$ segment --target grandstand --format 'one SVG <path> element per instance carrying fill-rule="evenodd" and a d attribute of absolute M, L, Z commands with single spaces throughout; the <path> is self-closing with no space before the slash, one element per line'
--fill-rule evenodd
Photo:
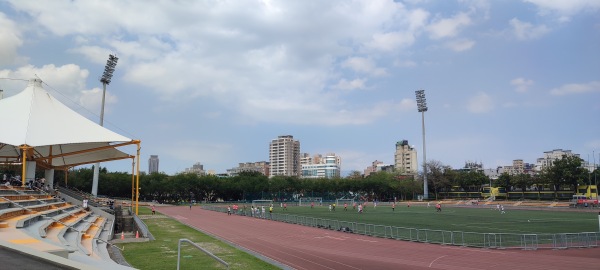
<path fill-rule="evenodd" d="M 115 216 L 91 204 L 90 211 L 86 211 L 81 205 L 81 200 L 77 199 L 77 193 L 66 189 L 62 189 L 60 198 L 38 191 L 22 187 L 0 186 L 0 253 L 9 261 L 3 261 L 4 266 L 16 266 L 21 269 L 48 269 L 48 266 L 53 266 L 57 269 L 134 269 L 128 266 L 117 264 L 109 254 L 109 250 L 113 245 L 109 243 L 113 237 L 112 231 L 116 223 Z M 15 256 L 9 254 L 20 254 Z"/>

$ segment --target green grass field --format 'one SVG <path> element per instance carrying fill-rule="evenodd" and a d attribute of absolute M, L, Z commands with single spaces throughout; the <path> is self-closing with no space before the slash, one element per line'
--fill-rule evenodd
<path fill-rule="evenodd" d="M 294 215 L 361 223 L 421 229 L 489 233 L 503 233 L 526 234 L 590 232 L 595 232 L 599 230 L 598 214 L 594 212 L 567 211 L 521 210 L 506 209 L 506 213 L 502 214 L 491 206 L 485 206 L 481 205 L 476 208 L 444 207 L 442 211 L 437 213 L 432 203 L 431 207 L 415 205 L 408 207 L 404 204 L 398 204 L 393 212 L 391 206 L 379 206 L 375 208 L 371 205 L 365 208 L 364 212 L 360 214 L 350 206 L 347 211 L 338 206 L 335 212 L 330 212 L 326 206 L 312 208 L 308 207 L 288 207 L 287 212 L 278 206 L 274 208 L 274 213 Z"/>
<path fill-rule="evenodd" d="M 157 213 L 156 218 L 143 219 L 156 240 L 147 242 L 137 243 L 118 244 L 119 247 L 125 246 L 125 250 L 122 253 L 126 260 L 134 267 L 139 269 L 150 270 L 175 269 L 177 266 L 177 259 L 178 243 L 179 239 L 186 238 L 201 246 L 230 264 L 229 269 L 242 269 L 246 270 L 261 269 L 280 269 L 255 257 L 205 234 L 199 232 L 177 221 Z M 225 269 L 225 267 L 199 250 L 186 243 L 182 243 L 180 269 Z M 139 209 L 139 216 L 152 214 L 148 208 L 143 207 Z"/>

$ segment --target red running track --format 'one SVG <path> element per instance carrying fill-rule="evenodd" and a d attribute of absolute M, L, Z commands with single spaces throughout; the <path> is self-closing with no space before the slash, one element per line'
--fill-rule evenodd
<path fill-rule="evenodd" d="M 470 248 L 411 242 L 365 236 L 280 222 L 271 221 L 204 210 L 198 207 L 161 207 L 156 210 L 192 227 L 262 255 L 293 269 L 435 269 L 460 270 L 489 269 L 525 269 L 529 270 L 600 269 L 600 248 L 571 249 L 567 250 L 505 250 Z"/>

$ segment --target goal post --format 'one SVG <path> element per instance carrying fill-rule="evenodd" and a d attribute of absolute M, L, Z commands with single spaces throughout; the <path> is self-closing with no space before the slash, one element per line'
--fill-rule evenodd
<path fill-rule="evenodd" d="M 314 201 L 315 205 L 322 205 L 323 199 L 322 201 L 322 197 L 303 197 L 299 199 L 299 206 L 310 206 Z"/>
<path fill-rule="evenodd" d="M 273 200 L 253 200 L 252 202 L 252 206 L 255 207 L 263 206 L 268 207 L 272 205 L 273 205 Z"/>
<path fill-rule="evenodd" d="M 354 202 L 354 199 L 336 199 L 336 205 L 337 207 L 341 207 L 345 204 L 343 203 L 347 203 L 348 206 L 353 206 Z"/>

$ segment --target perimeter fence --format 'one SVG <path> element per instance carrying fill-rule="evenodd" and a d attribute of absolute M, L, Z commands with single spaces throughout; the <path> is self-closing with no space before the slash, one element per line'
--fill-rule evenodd
<path fill-rule="evenodd" d="M 470 247 L 504 249 L 525 249 L 529 250 L 546 249 L 585 248 L 597 247 L 600 243 L 600 232 L 561 233 L 549 234 L 523 234 L 501 233 L 487 233 L 439 230 L 424 229 L 401 227 L 354 222 L 277 213 L 253 213 L 246 211 L 240 211 L 232 214 L 266 219 L 293 224 L 333 230 L 376 237 L 417 242 Z M 204 209 L 220 212 L 228 212 L 226 207 L 211 205 L 202 205 Z"/>

